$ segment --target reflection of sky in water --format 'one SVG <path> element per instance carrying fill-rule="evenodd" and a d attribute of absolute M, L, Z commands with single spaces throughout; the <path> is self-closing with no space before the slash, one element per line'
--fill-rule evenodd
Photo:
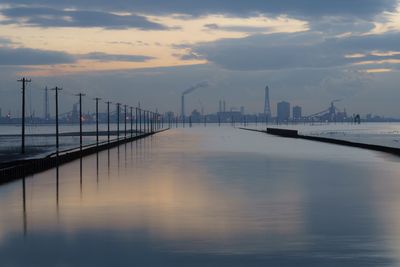
<path fill-rule="evenodd" d="M 56 171 L 52 170 L 25 179 L 26 212 L 23 213 L 22 180 L 0 187 L 0 260 L 7 266 L 57 266 L 85 266 L 136 265 L 208 266 L 212 263 L 216 266 L 259 266 L 267 264 L 281 266 L 336 266 L 395 265 L 398 261 L 400 224 L 398 159 L 392 156 L 363 150 L 298 140 L 285 139 L 227 128 L 207 128 L 172 130 L 98 155 L 98 171 L 96 167 L 97 157 L 93 155 L 82 160 L 82 181 L 80 173 L 80 160 L 59 167 L 59 193 L 57 206 Z"/>

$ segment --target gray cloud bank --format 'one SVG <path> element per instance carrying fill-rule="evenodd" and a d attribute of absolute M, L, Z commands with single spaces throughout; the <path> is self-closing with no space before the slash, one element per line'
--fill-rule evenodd
<path fill-rule="evenodd" d="M 112 1 L 104 0 L 76 0 L 64 1 L 42 0 L 35 0 L 34 5 L 42 5 L 50 7 L 70 7 L 81 9 L 92 9 L 113 10 L 143 12 L 152 14 L 179 13 L 193 15 L 201 15 L 213 13 L 236 14 L 234 15 L 245 16 L 256 13 L 275 14 L 286 14 L 299 17 L 332 16 L 338 15 L 343 16 L 352 16 L 368 18 L 385 11 L 390 11 L 394 10 L 397 4 L 397 0 L 329 0 L 325 1 L 317 0 L 282 0 L 278 1 L 274 0 L 238 0 L 234 1 L 230 0 L 206 0 L 198 1 L 176 0 L 116 0 Z M 32 5 L 32 1 L 28 0 L 2 0 L 2 2 L 10 4 L 17 4 Z"/>
<path fill-rule="evenodd" d="M 134 14 L 128 15 L 117 15 L 112 13 L 100 11 L 64 10 L 46 7 L 15 7 L 0 10 L 0 13 L 7 18 L 0 23 L 5 24 L 20 24 L 29 26 L 46 27 L 78 27 L 82 28 L 99 27 L 110 29 L 116 29 L 135 28 L 143 30 L 165 30 L 168 28 L 158 23 L 149 21 L 146 17 Z"/>
<path fill-rule="evenodd" d="M 400 33 L 389 33 L 378 35 L 366 35 L 341 38 L 330 38 L 318 33 L 305 32 L 289 34 L 285 33 L 254 35 L 245 38 L 235 39 L 225 39 L 213 42 L 199 44 L 194 46 L 188 55 L 184 55 L 183 59 L 195 55 L 201 58 L 205 58 L 210 61 L 227 69 L 238 70 L 275 70 L 293 68 L 319 68 L 336 67 L 359 62 L 372 60 L 395 59 L 399 59 L 399 55 L 385 56 L 370 55 L 375 51 L 398 51 L 400 46 Z M 350 58 L 345 56 L 356 53 L 364 53 L 366 57 L 354 58 Z"/>
<path fill-rule="evenodd" d="M 135 62 L 144 62 L 153 59 L 153 57 L 138 55 L 110 54 L 98 52 L 94 52 L 86 54 L 76 55 L 69 54 L 64 52 L 45 50 L 26 48 L 14 48 L 7 46 L 0 46 L 0 66 L 13 66 L 46 65 L 67 64 L 74 63 L 81 59 L 83 60 L 106 61 Z"/>

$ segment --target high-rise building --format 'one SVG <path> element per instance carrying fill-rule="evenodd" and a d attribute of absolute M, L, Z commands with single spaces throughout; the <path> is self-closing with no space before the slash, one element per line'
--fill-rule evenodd
<path fill-rule="evenodd" d="M 300 120 L 302 117 L 302 108 L 299 106 L 295 106 L 294 108 L 293 106 L 292 116 L 293 114 L 293 119 L 296 120 Z"/>
<path fill-rule="evenodd" d="M 265 91 L 265 95 L 264 112 L 265 116 L 270 117 L 271 115 L 270 101 L 269 96 L 269 88 L 270 87 L 266 86 Z"/>
<path fill-rule="evenodd" d="M 277 104 L 277 120 L 281 122 L 286 121 L 288 121 L 290 117 L 290 103 L 288 102 L 282 101 Z"/>

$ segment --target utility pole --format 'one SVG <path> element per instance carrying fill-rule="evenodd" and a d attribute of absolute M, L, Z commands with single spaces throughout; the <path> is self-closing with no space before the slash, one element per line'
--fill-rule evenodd
<path fill-rule="evenodd" d="M 22 126 L 21 152 L 23 154 L 25 154 L 25 96 L 26 84 L 32 81 L 29 79 L 23 78 L 17 81 L 22 83 L 22 122 L 21 120 Z"/>
<path fill-rule="evenodd" d="M 140 108 L 138 108 L 139 112 L 139 124 L 140 132 L 142 132 L 142 112 Z"/>
<path fill-rule="evenodd" d="M 117 140 L 119 140 L 119 130 L 120 114 L 120 107 L 121 103 L 116 103 L 117 107 Z"/>
<path fill-rule="evenodd" d="M 104 103 L 108 104 L 107 105 L 107 130 L 108 144 L 110 141 L 110 104 L 113 102 L 108 101 Z"/>
<path fill-rule="evenodd" d="M 127 106 L 125 103 L 124 108 L 124 134 L 126 140 L 127 134 Z"/>
<path fill-rule="evenodd" d="M 147 122 L 146 117 L 146 112 L 147 111 L 143 110 L 143 133 L 146 133 L 147 131 L 147 129 L 146 120 Z"/>
<path fill-rule="evenodd" d="M 154 128 L 154 113 L 150 111 L 150 131 L 153 132 Z"/>
<path fill-rule="evenodd" d="M 147 111 L 145 111 L 144 115 L 146 123 L 145 122 L 146 128 L 146 132 L 149 133 L 149 112 Z"/>
<path fill-rule="evenodd" d="M 96 101 L 96 144 L 98 147 L 99 141 L 99 121 L 98 104 L 99 100 L 100 100 L 102 99 L 97 97 L 93 99 Z"/>
<path fill-rule="evenodd" d="M 145 115 L 144 113 L 145 117 L 145 120 L 144 118 L 145 122 L 145 126 L 146 128 L 145 132 L 148 133 L 149 131 L 149 124 L 148 115 L 148 111 L 145 111 Z"/>
<path fill-rule="evenodd" d="M 50 89 L 55 91 L 55 102 L 56 124 L 56 155 L 58 159 L 59 153 L 59 122 L 58 99 L 58 91 L 62 90 L 63 89 L 56 86 L 56 87 L 52 89 Z M 46 89 L 47 91 L 47 88 Z"/>
<path fill-rule="evenodd" d="M 131 135 L 130 135 L 132 139 L 133 135 L 133 108 L 131 105 L 130 110 L 130 116 L 131 128 L 130 132 L 131 130 Z"/>
<path fill-rule="evenodd" d="M 138 109 L 136 106 L 135 111 L 135 136 L 137 135 L 138 131 Z"/>
<path fill-rule="evenodd" d="M 148 128 L 148 132 L 152 131 L 151 130 L 150 126 L 151 128 L 151 119 L 150 121 L 151 116 L 150 118 L 151 112 L 149 111 L 147 111 L 147 116 Z"/>
<path fill-rule="evenodd" d="M 80 93 L 75 95 L 78 96 L 79 96 L 79 112 L 80 118 L 79 117 L 80 128 L 80 151 L 82 151 L 83 141 L 82 134 L 83 136 L 82 127 L 82 96 L 84 96 L 87 94 Z"/>

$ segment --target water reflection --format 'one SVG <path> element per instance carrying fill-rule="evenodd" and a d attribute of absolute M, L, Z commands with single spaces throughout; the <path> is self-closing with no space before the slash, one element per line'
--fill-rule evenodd
<path fill-rule="evenodd" d="M 57 217 L 57 221 L 59 221 L 59 215 L 60 217 L 59 210 L 59 167 L 57 164 L 56 171 L 56 209 Z"/>
<path fill-rule="evenodd" d="M 329 161 L 298 157 L 288 152 L 285 158 L 271 150 L 272 144 L 263 147 L 264 136 L 252 135 L 263 153 L 257 152 L 227 150 L 224 145 L 218 147 L 215 141 L 225 142 L 236 149 L 241 146 L 237 142 L 244 140 L 241 133 L 194 133 L 171 132 L 105 151 L 56 168 L 56 185 L 57 221 L 54 220 L 54 169 L 40 174 L 28 183 L 22 180 L 23 220 L 24 230 L 15 230 L 12 223 L 21 224 L 20 213 L 17 221 L 11 204 L 21 199 L 20 183 L 16 191 L 12 184 L 0 189 L 0 209 L 6 213 L 0 217 L 0 257 L 5 266 L 25 266 L 42 250 L 48 253 L 37 261 L 40 266 L 53 266 L 56 261 L 63 265 L 98 266 L 109 266 L 119 262 L 124 265 L 157 266 L 161 265 L 188 266 L 259 266 L 263 265 L 282 266 L 361 266 L 392 265 L 397 261 L 395 242 L 385 240 L 397 234 L 394 225 L 400 225 L 400 221 L 388 216 L 400 200 L 396 192 L 400 186 L 396 164 L 360 151 L 356 152 L 360 161 L 342 160 L 342 149 Z M 18 238 L 27 233 L 27 199 L 29 199 L 29 242 L 21 243 Z M 120 164 L 120 149 L 124 149 L 124 164 Z M 61 202 L 63 216 L 59 216 Z M 19 247 L 24 248 L 24 257 L 20 251 Z M 76 252 L 77 257 L 69 257 Z M 80 187 L 78 192 L 78 176 Z"/>
<path fill-rule="evenodd" d="M 108 149 L 107 152 L 107 168 L 108 178 L 110 178 L 110 149 Z"/>
<path fill-rule="evenodd" d="M 26 178 L 25 175 L 22 179 L 22 197 L 23 215 L 23 233 L 25 237 L 27 234 L 27 219 L 26 202 L 26 184 L 25 180 Z"/>
<path fill-rule="evenodd" d="M 80 164 L 79 165 L 80 183 L 80 197 L 82 201 L 83 193 L 83 161 L 82 156 L 79 160 Z"/>
<path fill-rule="evenodd" d="M 96 180 L 97 188 L 98 190 L 99 182 L 99 154 L 97 151 L 96 156 Z"/>

